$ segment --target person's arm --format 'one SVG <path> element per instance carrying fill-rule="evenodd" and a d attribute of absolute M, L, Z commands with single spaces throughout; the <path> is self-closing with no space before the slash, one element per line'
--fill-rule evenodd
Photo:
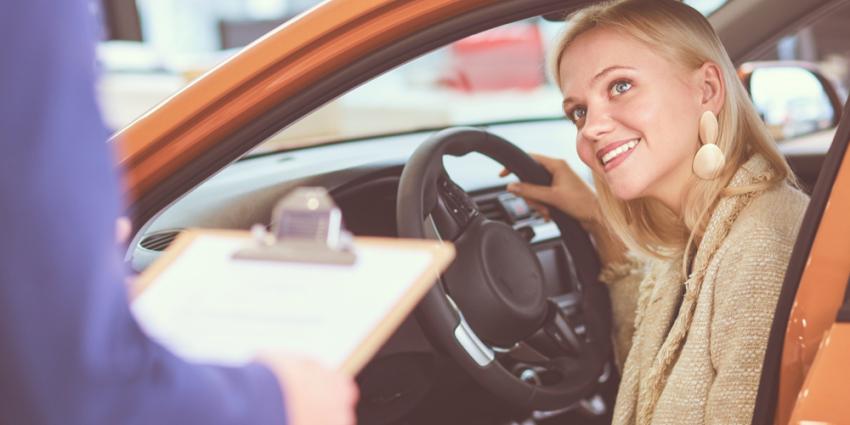
<path fill-rule="evenodd" d="M 0 408 L 4 423 L 117 424 L 189 423 L 206 424 L 284 424 L 286 420 L 282 394 L 274 373 L 258 363 L 244 368 L 227 368 L 187 364 L 147 338 L 129 312 L 120 259 L 114 243 L 114 224 L 119 212 L 118 188 L 94 96 L 94 28 L 88 1 L 81 0 L 5 2 L 0 20 L 0 141 L 3 151 L 0 157 L 0 222 L 4 231 L 0 244 Z"/>
<path fill-rule="evenodd" d="M 718 270 L 713 297 L 714 303 L 710 335 L 710 357 L 716 374 L 708 395 L 705 418 L 705 424 L 750 424 L 758 391 L 763 361 L 778 297 L 794 240 L 791 236 L 778 234 L 774 229 L 758 228 L 747 231 L 747 239 L 723 253 Z"/>

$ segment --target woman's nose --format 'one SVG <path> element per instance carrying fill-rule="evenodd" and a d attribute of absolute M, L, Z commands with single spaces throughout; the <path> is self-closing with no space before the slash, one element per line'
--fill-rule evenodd
<path fill-rule="evenodd" d="M 586 115 L 584 124 L 581 129 L 581 133 L 582 137 L 594 142 L 599 140 L 612 131 L 613 131 L 615 125 L 614 121 L 610 115 L 606 110 L 602 110 L 597 109 L 595 111 L 588 110 Z"/>

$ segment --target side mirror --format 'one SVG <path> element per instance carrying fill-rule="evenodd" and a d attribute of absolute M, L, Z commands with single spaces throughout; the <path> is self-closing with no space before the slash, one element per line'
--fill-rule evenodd
<path fill-rule="evenodd" d="M 841 114 L 842 104 L 833 85 L 818 70 L 813 64 L 799 62 L 779 61 L 777 62 L 752 62 L 742 65 L 739 72 L 743 82 L 756 108 L 774 138 L 777 142 L 836 127 Z"/>

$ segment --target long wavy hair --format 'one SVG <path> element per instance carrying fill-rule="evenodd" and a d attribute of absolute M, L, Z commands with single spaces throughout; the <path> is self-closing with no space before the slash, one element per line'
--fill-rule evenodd
<path fill-rule="evenodd" d="M 718 115 L 719 131 L 716 143 L 726 156 L 726 166 L 715 180 L 703 181 L 691 175 L 680 215 L 659 201 L 646 197 L 625 201 L 615 197 L 602 176 L 594 172 L 594 181 L 603 214 L 610 229 L 621 238 L 632 251 L 657 258 L 673 258 L 689 251 L 692 243 L 701 240 L 710 214 L 719 199 L 726 196 L 767 189 L 785 181 L 797 185 L 794 176 L 758 114 L 737 75 L 736 70 L 717 35 L 705 17 L 693 8 L 675 0 L 617 0 L 592 5 L 582 9 L 570 16 L 566 29 L 550 54 L 549 61 L 554 80 L 561 86 L 560 63 L 564 52 L 577 37 L 593 29 L 603 28 L 618 31 L 644 43 L 664 58 L 689 70 L 696 70 L 709 61 L 717 64 L 721 70 L 725 94 L 724 103 Z M 726 188 L 737 169 L 754 154 L 761 154 L 772 166 L 775 175 L 771 180 L 732 190 Z"/>

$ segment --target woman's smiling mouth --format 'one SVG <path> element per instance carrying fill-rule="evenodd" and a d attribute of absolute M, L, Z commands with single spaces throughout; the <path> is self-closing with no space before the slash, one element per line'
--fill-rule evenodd
<path fill-rule="evenodd" d="M 641 139 L 632 139 L 630 140 L 618 143 L 613 143 L 603 148 L 597 153 L 597 157 L 602 165 L 605 172 L 609 171 L 624 161 L 639 143 L 640 143 Z"/>

